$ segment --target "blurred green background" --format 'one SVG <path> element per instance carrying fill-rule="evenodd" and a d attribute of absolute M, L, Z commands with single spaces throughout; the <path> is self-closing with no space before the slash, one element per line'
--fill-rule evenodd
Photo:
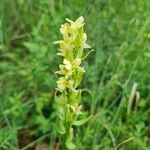
<path fill-rule="evenodd" d="M 54 105 L 54 94 L 56 86 L 56 77 L 54 71 L 58 69 L 58 65 L 62 60 L 56 55 L 58 47 L 52 43 L 61 38 L 59 31 L 60 25 L 65 22 L 65 17 L 75 20 L 82 15 L 85 19 L 85 26 L 88 37 L 88 43 L 95 50 L 84 62 L 86 73 L 81 84 L 83 90 L 82 99 L 83 109 L 89 114 L 94 114 L 93 120 L 79 128 L 75 128 L 75 136 L 74 141 L 79 150 L 150 150 L 150 40 L 143 35 L 150 32 L 150 0 L 60 0 L 0 0 L 0 150 L 35 150 L 59 150 L 60 144 L 59 138 L 53 129 L 51 124 L 55 122 L 53 105 Z M 44 144 L 45 148 L 39 148 Z"/>

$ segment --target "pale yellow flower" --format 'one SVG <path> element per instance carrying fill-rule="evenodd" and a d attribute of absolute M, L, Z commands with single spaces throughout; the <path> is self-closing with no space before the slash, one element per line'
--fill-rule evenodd
<path fill-rule="evenodd" d="M 64 59 L 63 64 L 64 64 L 66 69 L 70 71 L 72 70 L 72 65 L 70 61 L 66 59 Z"/>
<path fill-rule="evenodd" d="M 70 105 L 70 107 L 75 114 L 78 114 L 82 108 L 82 106 L 80 105 L 78 106 Z"/>
<path fill-rule="evenodd" d="M 62 25 L 61 26 L 60 31 L 63 36 L 63 40 L 67 43 L 69 44 L 73 43 L 74 39 L 75 40 L 77 32 L 77 28 L 73 27 L 71 24 L 67 23 L 66 23 Z"/>
<path fill-rule="evenodd" d="M 59 51 L 61 52 L 57 53 L 57 55 L 64 56 L 65 57 L 67 52 L 73 49 L 74 47 L 74 45 L 73 44 L 68 42 L 68 41 L 61 40 L 59 41 L 54 42 L 54 44 L 60 44 L 60 48 Z"/>
<path fill-rule="evenodd" d="M 57 81 L 58 90 L 62 92 L 63 91 L 67 89 L 68 87 L 69 89 L 73 88 L 74 81 L 65 79 L 66 78 L 62 77 L 58 79 L 60 80 Z"/>
<path fill-rule="evenodd" d="M 82 16 L 78 18 L 75 22 L 67 18 L 65 19 L 71 24 L 72 28 L 76 29 L 81 28 L 84 24 L 84 20 L 83 16 Z"/>
<path fill-rule="evenodd" d="M 65 75 L 65 78 L 67 78 L 72 75 L 73 71 L 72 73 L 72 70 L 67 70 L 65 66 L 66 65 L 59 65 L 59 69 L 61 70 L 55 72 L 61 75 Z"/>
<path fill-rule="evenodd" d="M 69 61 L 65 59 L 64 58 L 63 65 L 59 65 L 60 70 L 55 73 L 57 73 L 63 75 L 65 75 L 65 78 L 67 78 L 72 75 L 73 71 L 72 68 L 72 64 L 69 62 L 71 61 Z"/>
<path fill-rule="evenodd" d="M 60 44 L 60 49 L 63 50 L 67 50 L 71 49 L 71 45 L 67 42 L 63 40 L 58 41 L 54 42 L 54 44 Z"/>
<path fill-rule="evenodd" d="M 64 64 L 66 69 L 70 71 L 74 72 L 76 69 L 81 71 L 84 72 L 86 71 L 81 67 L 80 68 L 81 60 L 80 58 L 76 58 L 71 62 L 68 60 L 64 59 L 63 64 Z"/>
<path fill-rule="evenodd" d="M 67 34 L 71 34 L 73 31 L 73 29 L 69 23 L 64 23 L 66 24 L 62 24 L 60 28 L 60 32 L 64 35 Z"/>
<path fill-rule="evenodd" d="M 55 72 L 58 74 L 63 75 L 64 75 L 66 79 L 72 75 L 75 70 L 77 70 L 81 72 L 85 72 L 84 68 L 80 67 L 81 61 L 81 59 L 77 58 L 76 59 L 75 58 L 73 62 L 71 62 L 66 59 L 64 59 L 63 64 L 64 65 L 59 65 L 59 69 L 61 70 Z"/>

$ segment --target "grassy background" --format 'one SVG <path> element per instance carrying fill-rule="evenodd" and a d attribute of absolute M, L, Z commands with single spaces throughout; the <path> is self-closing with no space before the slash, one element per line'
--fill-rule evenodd
<path fill-rule="evenodd" d="M 57 149 L 60 144 L 59 138 L 53 130 L 50 124 L 55 122 L 53 106 L 56 83 L 56 77 L 53 71 L 57 69 L 61 59 L 56 55 L 57 47 L 52 43 L 61 38 L 59 31 L 60 25 L 65 22 L 66 17 L 74 20 L 80 16 L 84 16 L 86 24 L 86 30 L 88 37 L 88 43 L 96 50 L 88 57 L 84 63 L 86 69 L 86 73 L 82 82 L 81 87 L 84 91 L 82 95 L 82 102 L 85 111 L 90 114 L 95 114 L 89 123 L 79 128 L 75 129 L 75 136 L 74 141 L 79 150 L 115 150 L 119 149 L 126 150 L 150 150 L 150 88 L 150 60 L 149 56 L 150 44 L 150 40 L 144 37 L 145 33 L 150 32 L 150 4 L 149 0 L 90 0 L 0 0 L 0 149 L 5 150 L 27 150 L 34 149 L 39 150 L 36 145 L 40 143 L 46 143 L 45 146 L 49 144 L 49 149 Z M 137 90 L 132 90 L 137 82 Z M 127 113 L 128 107 L 131 105 L 130 111 Z M 131 94 L 134 95 L 132 99 Z"/>

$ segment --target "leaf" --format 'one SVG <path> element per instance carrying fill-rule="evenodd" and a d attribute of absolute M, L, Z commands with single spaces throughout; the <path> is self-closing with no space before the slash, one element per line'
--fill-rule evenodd
<path fill-rule="evenodd" d="M 70 150 L 76 149 L 76 146 L 71 142 L 73 141 L 67 141 L 66 143 L 66 147 Z"/>
<path fill-rule="evenodd" d="M 58 104 L 63 104 L 67 103 L 67 99 L 68 101 L 66 94 L 67 93 L 62 93 L 62 94 L 58 96 L 56 95 L 55 94 L 55 99 Z"/>
<path fill-rule="evenodd" d="M 150 52 L 145 52 L 144 55 L 145 56 L 150 58 Z"/>
<path fill-rule="evenodd" d="M 73 143 L 72 141 L 73 139 L 73 129 L 72 128 L 70 129 L 65 145 L 66 143 L 66 147 L 70 150 L 76 149 L 76 147 Z"/>
<path fill-rule="evenodd" d="M 82 79 L 83 75 L 84 72 L 78 71 L 75 75 L 75 83 L 74 84 L 75 88 L 78 87 Z"/>
<path fill-rule="evenodd" d="M 89 117 L 79 120 L 73 122 L 73 125 L 78 126 L 82 125 L 89 121 L 93 116 L 93 115 L 89 116 Z"/>
<path fill-rule="evenodd" d="M 39 49 L 39 45 L 35 43 L 28 42 L 24 42 L 23 44 L 30 52 L 35 53 L 36 51 L 36 54 Z"/>
<path fill-rule="evenodd" d="M 39 126 L 40 124 L 40 130 L 41 128 L 42 132 L 46 133 L 49 129 L 50 123 L 49 119 L 46 118 L 42 115 L 37 115 L 35 120 L 35 124 L 36 122 Z"/>
<path fill-rule="evenodd" d="M 3 34 L 2 21 L 0 19 L 0 46 L 3 45 Z"/>
<path fill-rule="evenodd" d="M 60 121 L 58 125 L 57 130 L 60 134 L 65 134 L 66 132 L 65 128 L 62 122 Z"/>
<path fill-rule="evenodd" d="M 77 105 L 78 105 L 81 99 L 81 90 L 75 90 L 77 91 L 72 91 L 69 96 L 71 103 L 71 104 L 76 106 Z"/>
<path fill-rule="evenodd" d="M 44 57 L 45 59 L 45 55 L 47 51 L 48 50 L 46 46 L 38 43 L 28 42 L 24 42 L 23 44 L 29 51 L 32 55 L 34 55 L 35 58 L 40 58 Z"/>

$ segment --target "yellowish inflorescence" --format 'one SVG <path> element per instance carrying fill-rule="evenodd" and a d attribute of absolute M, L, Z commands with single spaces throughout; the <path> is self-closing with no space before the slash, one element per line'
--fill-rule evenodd
<path fill-rule="evenodd" d="M 73 87 L 74 81 L 72 77 L 74 74 L 79 73 L 83 73 L 85 72 L 84 68 L 80 67 L 81 63 L 82 56 L 83 52 L 83 48 L 89 48 L 91 47 L 87 44 L 86 43 L 87 38 L 86 33 L 83 32 L 83 30 L 84 20 L 82 16 L 79 18 L 74 22 L 68 19 L 65 19 L 70 23 L 66 23 L 62 25 L 61 26 L 60 31 L 63 36 L 63 40 L 58 41 L 54 42 L 57 44 L 58 42 L 60 45 L 60 47 L 58 55 L 60 55 L 64 57 L 63 64 L 59 65 L 60 70 L 55 73 L 57 73 L 61 75 L 63 75 L 63 77 L 60 77 L 58 81 L 57 80 L 58 90 L 62 92 L 68 88 L 73 88 L 75 89 L 77 87 Z"/>
<path fill-rule="evenodd" d="M 59 75 L 59 77 L 57 83 L 56 96 L 55 101 L 56 99 L 56 105 L 58 120 L 58 126 L 57 128 L 59 132 L 60 133 L 65 137 L 63 141 L 63 149 L 74 149 L 75 147 L 76 146 L 72 143 L 73 135 L 73 130 L 72 126 L 75 125 L 81 125 L 88 121 L 90 117 L 86 118 L 84 114 L 81 110 L 82 106 L 78 103 L 80 103 L 81 95 L 81 91 L 78 87 L 82 78 L 82 77 L 85 72 L 85 70 L 81 65 L 82 60 L 83 56 L 83 52 L 84 48 L 92 48 L 86 43 L 87 39 L 87 36 L 83 28 L 84 24 L 84 20 L 82 16 L 75 21 L 75 22 L 71 20 L 67 19 L 67 23 L 61 25 L 60 30 L 61 33 L 63 37 L 63 39 L 59 41 L 56 41 L 55 44 L 59 44 L 60 46 L 59 53 L 56 53 L 59 55 L 63 57 L 63 63 L 59 65 L 59 70 L 55 72 Z"/>

